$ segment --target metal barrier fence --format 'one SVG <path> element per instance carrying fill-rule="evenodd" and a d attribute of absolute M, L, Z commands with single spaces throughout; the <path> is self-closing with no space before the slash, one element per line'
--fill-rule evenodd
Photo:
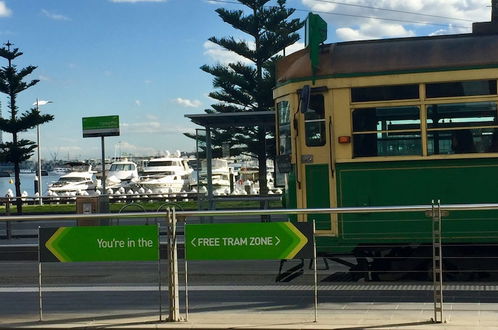
<path fill-rule="evenodd" d="M 181 192 L 179 193 L 149 194 L 144 193 L 128 194 L 117 194 L 109 195 L 110 202 L 120 202 L 124 203 L 135 202 L 150 202 L 148 201 L 159 202 L 199 201 L 207 201 L 206 194 L 195 192 Z M 24 206 L 25 205 L 38 205 L 41 198 L 43 204 L 71 204 L 75 203 L 77 197 L 86 197 L 82 195 L 80 196 L 44 196 L 40 197 L 36 196 L 14 197 L 0 197 L 0 205 L 5 205 L 9 210 L 15 206 L 17 199 L 21 199 Z M 260 201 L 267 202 L 281 200 L 281 194 L 274 194 L 265 196 L 257 195 L 220 195 L 212 198 L 213 202 L 234 201 Z"/>
<path fill-rule="evenodd" d="M 169 321 L 180 321 L 180 311 L 178 289 L 178 263 L 177 246 L 178 242 L 177 223 L 185 223 L 186 219 L 192 217 L 260 216 L 265 214 L 270 216 L 302 214 L 306 215 L 315 214 L 340 214 L 345 215 L 350 214 L 395 213 L 422 213 L 421 219 L 431 219 L 432 234 L 430 247 L 432 251 L 431 256 L 431 267 L 421 271 L 431 273 L 429 277 L 432 281 L 434 308 L 434 314 L 433 321 L 439 323 L 444 321 L 443 277 L 444 247 L 444 217 L 448 211 L 481 211 L 498 210 L 498 204 L 474 204 L 442 205 L 438 202 L 426 205 L 379 207 L 358 207 L 336 208 L 304 209 L 237 210 L 187 211 L 179 211 L 169 208 L 164 212 L 153 213 L 149 212 L 109 214 L 77 214 L 25 216 L 10 216 L 0 217 L 0 222 L 11 221 L 50 221 L 83 219 L 87 220 L 107 218 L 122 219 L 164 218 L 168 236 L 169 291 Z M 400 259 L 400 256 L 382 256 L 372 255 L 367 257 L 376 261 Z M 489 234 L 498 236 L 498 230 L 491 230 Z M 324 261 L 328 258 L 335 261 L 333 257 L 323 257 Z M 365 273 L 364 268 L 356 273 Z M 187 269 L 184 273 L 187 277 Z M 350 272 L 355 273 L 354 268 Z"/>

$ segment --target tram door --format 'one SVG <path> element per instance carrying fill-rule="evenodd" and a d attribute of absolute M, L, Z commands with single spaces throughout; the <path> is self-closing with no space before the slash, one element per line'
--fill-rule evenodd
<path fill-rule="evenodd" d="M 330 144 L 331 140 L 330 136 L 332 124 L 330 114 L 327 119 L 326 113 L 331 111 L 326 111 L 327 107 L 332 106 L 327 103 L 327 90 L 323 88 L 314 88 L 307 91 L 303 90 L 299 96 L 300 100 L 298 118 L 298 131 L 296 137 L 296 175 L 297 183 L 298 207 L 309 208 L 327 208 L 331 207 L 331 182 L 333 174 L 331 165 L 333 161 L 333 157 Z M 306 218 L 307 222 L 315 220 L 317 230 L 327 232 L 333 230 L 330 214 L 309 214 Z M 299 220 L 305 221 L 303 217 Z M 305 94 L 309 92 L 309 96 Z"/>

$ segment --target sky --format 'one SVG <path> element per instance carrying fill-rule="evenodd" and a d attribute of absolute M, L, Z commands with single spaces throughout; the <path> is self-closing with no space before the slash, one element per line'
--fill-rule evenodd
<path fill-rule="evenodd" d="M 39 83 L 18 95 L 17 104 L 22 112 L 29 109 L 37 99 L 53 102 L 40 107 L 41 111 L 55 116 L 54 121 L 40 126 L 42 160 L 64 160 L 101 158 L 101 142 L 99 138 L 82 138 L 82 117 L 120 115 L 120 136 L 105 138 L 106 158 L 128 154 L 139 156 L 155 156 L 168 151 L 195 151 L 195 141 L 184 136 L 183 132 L 194 132 L 198 127 L 183 115 L 204 113 L 215 101 L 207 96 L 213 89 L 211 76 L 199 69 L 204 64 L 230 63 L 241 59 L 209 42 L 207 38 L 232 36 L 251 42 L 250 38 L 222 21 L 214 10 L 221 7 L 231 10 L 246 9 L 235 0 L 0 0 L 0 42 L 3 46 L 8 40 L 24 54 L 13 62 L 19 69 L 33 64 L 38 67 L 28 79 L 40 79 Z M 320 15 L 328 24 L 328 43 L 355 40 L 461 33 L 471 33 L 471 22 L 490 21 L 490 0 L 288 0 L 285 6 L 297 9 L 292 18 L 304 19 L 310 11 Z M 8 97 L 0 93 L 1 110 L 4 117 L 8 116 Z M 22 137 L 36 142 L 36 129 L 22 133 Z M 287 54 L 303 48 L 303 40 L 285 50 Z M 3 133 L 4 141 L 10 141 L 10 134 Z M 0 66 L 7 66 L 6 60 Z M 272 0 L 267 5 L 277 3 Z"/>

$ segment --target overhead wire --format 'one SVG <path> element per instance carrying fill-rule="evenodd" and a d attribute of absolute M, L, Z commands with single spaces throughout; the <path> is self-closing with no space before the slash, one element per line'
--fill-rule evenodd
<path fill-rule="evenodd" d="M 398 13 L 402 13 L 412 15 L 422 16 L 436 18 L 440 18 L 452 20 L 458 20 L 462 21 L 473 22 L 473 20 L 468 19 L 451 17 L 435 15 L 418 13 L 409 11 L 400 10 L 385 8 L 371 6 L 355 4 L 351 4 L 332 0 L 310 0 L 312 1 L 336 4 L 346 6 L 355 7 L 385 11 L 393 12 Z"/>
<path fill-rule="evenodd" d="M 469 29 L 472 27 L 468 26 L 449 24 L 435 23 L 424 21 L 420 21 L 401 19 L 387 18 L 381 17 L 352 14 L 333 12 L 319 11 L 315 10 L 312 12 L 328 15 L 333 15 L 351 17 L 361 18 L 374 19 L 386 21 L 391 21 L 405 23 L 436 26 L 446 27 L 450 25 L 454 27 Z M 235 4 L 240 5 L 240 3 L 235 1 L 225 0 L 210 0 L 210 2 L 216 3 L 220 3 Z M 291 8 L 297 11 L 304 12 L 310 12 L 310 10 L 297 8 Z M 438 16 L 432 15 L 418 14 L 431 17 L 436 17 Z M 453 19 L 448 17 L 441 17 L 443 16 L 437 18 Z M 318 1 L 331 2 L 326 0 L 313 0 Z M 379 9 L 381 8 L 373 7 L 369 9 Z M 273 6 L 265 6 L 268 7 L 275 7 Z M 406 13 L 412 13 L 410 12 L 403 12 Z"/>

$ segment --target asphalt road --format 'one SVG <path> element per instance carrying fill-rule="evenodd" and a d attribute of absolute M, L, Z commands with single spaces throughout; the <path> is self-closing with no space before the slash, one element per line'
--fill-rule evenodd
<path fill-rule="evenodd" d="M 42 263 L 42 287 L 44 320 L 72 318 L 131 316 L 135 317 L 159 315 L 160 299 L 162 312 L 166 313 L 168 303 L 167 282 L 167 265 L 163 260 L 160 265 L 161 273 L 161 296 L 159 292 L 159 268 L 156 262 L 142 262 L 124 263 L 116 262 L 94 263 Z M 188 263 L 189 312 L 222 312 L 243 313 L 248 310 L 260 313 L 313 313 L 313 271 L 305 264 L 300 274 L 287 281 L 277 281 L 280 265 L 280 261 L 204 261 Z M 354 282 L 344 274 L 344 266 L 332 265 L 330 269 L 319 269 L 318 274 L 318 292 L 320 312 L 343 310 L 364 312 L 375 306 L 395 309 L 400 302 L 426 305 L 429 310 L 432 305 L 432 284 L 428 282 L 385 282 L 381 283 L 358 281 Z M 39 320 L 38 274 L 38 263 L 30 261 L 0 262 L 0 325 Z M 498 305 L 498 285 L 491 283 L 468 284 L 454 283 L 445 289 L 445 301 L 455 302 Z M 181 312 L 185 313 L 185 282 L 184 263 L 181 259 L 179 263 L 180 300 Z M 284 264 L 285 270 L 299 265 L 300 261 L 296 260 Z M 338 275 L 332 281 L 330 273 Z"/>

